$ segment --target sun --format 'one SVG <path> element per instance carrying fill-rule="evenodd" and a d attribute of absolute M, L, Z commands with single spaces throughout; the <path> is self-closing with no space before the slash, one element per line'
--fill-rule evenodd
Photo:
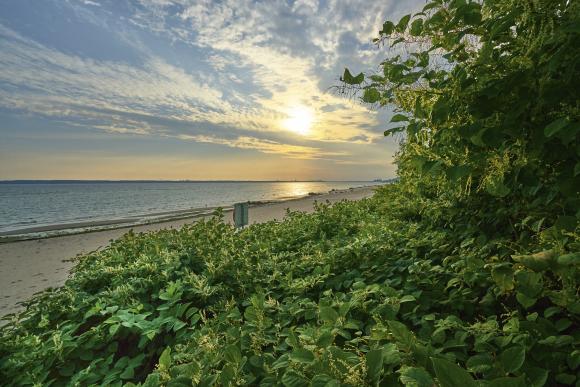
<path fill-rule="evenodd" d="M 288 118 L 283 121 L 284 128 L 290 131 L 300 135 L 305 136 L 309 134 L 311 130 L 312 124 L 314 120 L 314 115 L 311 109 L 307 107 L 302 105 L 303 106 L 295 106 L 289 109 L 287 114 Z"/>

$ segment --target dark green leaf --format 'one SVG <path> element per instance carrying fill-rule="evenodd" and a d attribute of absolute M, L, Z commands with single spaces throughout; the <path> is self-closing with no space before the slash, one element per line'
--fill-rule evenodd
<path fill-rule="evenodd" d="M 544 132 L 544 133 L 546 137 L 550 137 L 557 133 L 565 127 L 569 122 L 567 118 L 563 117 L 562 117 L 553 121 L 545 127 Z"/>
<path fill-rule="evenodd" d="M 364 75 L 361 71 L 356 77 L 352 76 L 352 75 L 349 70 L 345 68 L 344 75 L 343 73 L 342 81 L 350 85 L 356 85 L 361 84 L 364 80 Z"/>
<path fill-rule="evenodd" d="M 375 349 L 367 352 L 366 356 L 367 374 L 370 380 L 376 381 L 382 372 L 383 366 L 383 349 Z"/>
<path fill-rule="evenodd" d="M 310 351 L 306 349 L 302 348 L 298 348 L 296 349 L 290 353 L 290 359 L 296 362 L 309 364 L 314 362 L 315 358 L 314 354 Z"/>
<path fill-rule="evenodd" d="M 397 133 L 401 132 L 405 130 L 405 127 L 398 127 L 394 128 L 388 129 L 384 131 L 384 136 L 388 136 L 393 135 Z"/>
<path fill-rule="evenodd" d="M 400 379 L 403 384 L 407 386 L 420 387 L 432 387 L 434 384 L 432 377 L 427 372 L 424 368 L 418 367 L 409 367 L 403 366 L 400 371 Z"/>
<path fill-rule="evenodd" d="M 525 358 L 525 348 L 519 346 L 515 346 L 503 351 L 499 357 L 499 361 L 503 368 L 505 372 L 512 373 L 518 370 L 523 365 Z"/>
<path fill-rule="evenodd" d="M 326 322 L 334 323 L 338 320 L 339 316 L 335 309 L 331 307 L 330 307 L 322 306 L 324 307 L 320 307 L 319 313 L 320 319 L 321 319 Z"/>
<path fill-rule="evenodd" d="M 471 375 L 467 371 L 455 364 L 443 359 L 436 358 L 432 358 L 433 366 L 441 387 L 476 387 L 477 385 Z"/>
<path fill-rule="evenodd" d="M 423 30 L 423 19 L 417 19 L 413 21 L 411 25 L 410 34 L 413 36 L 420 36 Z"/>
<path fill-rule="evenodd" d="M 379 101 L 380 99 L 380 94 L 378 90 L 374 88 L 367 88 L 365 90 L 362 98 L 363 102 L 368 103 L 375 103 Z"/>
<path fill-rule="evenodd" d="M 403 16 L 397 24 L 396 27 L 396 31 L 401 33 L 405 31 L 407 27 L 410 20 L 411 16 L 410 14 Z"/>
<path fill-rule="evenodd" d="M 394 32 L 395 28 L 395 27 L 394 23 L 390 21 L 386 21 L 383 25 L 382 31 L 380 33 L 384 35 L 390 35 Z"/>
<path fill-rule="evenodd" d="M 282 384 L 287 387 L 305 387 L 309 385 L 309 383 L 307 379 L 303 376 L 297 372 L 291 369 L 288 369 L 282 377 Z"/>
<path fill-rule="evenodd" d="M 507 266 L 497 266 L 492 271 L 492 277 L 502 292 L 508 292 L 514 289 L 514 285 L 515 283 L 514 278 L 514 274 L 512 268 Z"/>
<path fill-rule="evenodd" d="M 396 114 L 394 115 L 393 115 L 390 121 L 391 122 L 396 122 L 409 121 L 409 119 L 406 115 L 402 114 Z"/>
<path fill-rule="evenodd" d="M 532 387 L 540 387 L 544 386 L 548 377 L 549 373 L 547 370 L 539 368 L 528 368 L 530 369 L 526 369 L 525 373 L 528 378 L 530 382 Z"/>

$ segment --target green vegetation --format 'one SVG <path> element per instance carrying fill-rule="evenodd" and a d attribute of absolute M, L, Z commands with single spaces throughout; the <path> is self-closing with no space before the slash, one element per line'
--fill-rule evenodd
<path fill-rule="evenodd" d="M 128 234 L 102 251 L 79 258 L 75 271 L 63 288 L 39 294 L 13 322 L 2 328 L 0 339 L 0 380 L 9 385 L 126 385 L 167 386 L 212 385 L 359 386 L 363 385 L 460 386 L 530 386 L 579 384 L 580 375 L 578 272 L 580 260 L 579 198 L 580 56 L 580 1 L 511 0 L 476 2 L 458 0 L 429 2 L 422 13 L 384 24 L 377 43 L 407 43 L 407 53 L 384 61 L 381 74 L 354 76 L 346 70 L 343 79 L 350 88 L 359 89 L 364 102 L 398 107 L 392 121 L 400 125 L 385 134 L 406 133 L 398 158 L 401 182 L 381 188 L 371 200 L 318 207 L 314 214 L 291 213 L 285 222 L 256 225 L 239 232 L 216 219 L 175 230 L 141 235 Z"/>

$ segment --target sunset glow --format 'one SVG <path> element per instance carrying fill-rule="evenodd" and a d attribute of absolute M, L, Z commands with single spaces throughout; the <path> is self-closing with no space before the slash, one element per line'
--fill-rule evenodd
<path fill-rule="evenodd" d="M 288 118 L 283 122 L 283 126 L 288 130 L 297 134 L 304 136 L 308 135 L 310 133 L 312 124 L 314 120 L 314 115 L 312 111 L 308 108 L 304 106 L 296 106 L 289 110 Z"/>
<path fill-rule="evenodd" d="M 331 2 L 305 0 L 263 2 L 252 0 L 202 1 L 179 0 L 21 0 L 0 2 L 0 179 L 113 179 L 256 180 L 299 179 L 354 180 L 393 177 L 396 169 L 392 161 L 399 144 L 396 139 L 382 136 L 393 112 L 388 109 L 374 110 L 332 91 L 346 67 L 357 72 L 373 68 L 385 59 L 385 52 L 370 44 L 387 18 L 397 20 L 407 14 L 420 11 L 425 0 L 370 2 L 361 1 Z"/>

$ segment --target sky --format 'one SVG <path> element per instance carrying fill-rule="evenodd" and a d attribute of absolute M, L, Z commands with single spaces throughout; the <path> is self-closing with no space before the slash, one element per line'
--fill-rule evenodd
<path fill-rule="evenodd" d="M 223 0 L 4 0 L 0 2 L 0 180 L 23 179 L 314 180 L 363 180 L 394 177 L 397 171 L 392 161 L 400 140 L 382 136 L 393 110 L 372 108 L 334 92 L 345 66 L 355 72 L 373 70 L 389 54 L 371 43 L 386 19 L 394 20 L 420 9 L 424 0 L 287 0 L 283 1 Z"/>

